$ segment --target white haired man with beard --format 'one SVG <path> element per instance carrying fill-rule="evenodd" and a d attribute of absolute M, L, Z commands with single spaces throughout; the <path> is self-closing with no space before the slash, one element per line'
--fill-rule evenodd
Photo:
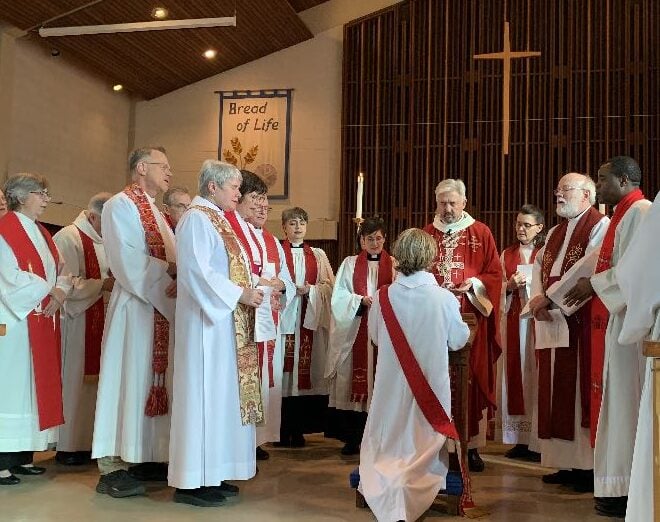
<path fill-rule="evenodd" d="M 578 492 L 593 492 L 593 470 L 594 458 L 590 440 L 590 302 L 568 317 L 561 312 L 567 324 L 569 339 L 568 346 L 537 349 L 539 370 L 538 381 L 538 436 L 541 442 L 542 465 L 560 469 L 556 473 L 545 475 L 542 482 L 572 486 Z M 536 320 L 537 342 L 539 338 L 539 322 L 552 321 L 556 307 L 545 294 L 548 288 L 557 281 L 562 281 L 567 271 L 583 258 L 600 247 L 608 227 L 609 219 L 593 208 L 596 196 L 595 185 L 591 177 L 578 173 L 568 173 L 561 178 L 555 191 L 557 215 L 566 219 L 550 230 L 545 246 L 538 252 L 534 263 L 531 296 L 529 308 Z"/>

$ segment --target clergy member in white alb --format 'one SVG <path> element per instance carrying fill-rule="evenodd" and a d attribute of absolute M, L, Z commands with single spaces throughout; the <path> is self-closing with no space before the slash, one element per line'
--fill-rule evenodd
<path fill-rule="evenodd" d="M 65 227 L 55 234 L 53 239 L 61 254 L 73 279 L 73 288 L 64 304 L 61 315 L 63 399 L 65 423 L 59 428 L 56 461 L 65 465 L 80 465 L 88 462 L 91 454 L 94 418 L 106 304 L 115 279 L 110 276 L 101 234 L 101 216 L 103 205 L 113 194 L 105 192 L 97 194 L 90 199 L 87 209 L 81 212 L 72 224 Z"/>
<path fill-rule="evenodd" d="M 625 345 L 620 344 L 618 339 L 626 313 L 625 301 L 616 277 L 615 269 L 651 204 L 639 188 L 642 176 L 639 165 L 630 157 L 617 156 L 601 165 L 596 183 L 597 196 L 600 203 L 614 206 L 614 213 L 602 244 L 594 276 L 579 279 L 573 289 L 567 295 L 566 302 L 570 307 L 595 295 L 591 309 L 591 437 L 594 444 L 594 493 L 597 513 L 607 516 L 625 516 L 640 398 L 644 379 L 644 360 L 641 342 Z"/>
<path fill-rule="evenodd" d="M 282 422 L 279 445 L 285 447 L 301 447 L 305 445 L 304 433 L 306 421 L 325 418 L 327 406 L 328 385 L 324 375 L 327 354 L 331 312 L 330 306 L 334 281 L 334 275 L 324 250 L 304 244 L 309 216 L 300 206 L 283 210 L 281 218 L 285 236 L 283 247 L 289 272 L 295 280 L 295 296 L 292 303 L 282 313 L 282 341 L 284 348 Z"/>
<path fill-rule="evenodd" d="M 280 438 L 281 412 L 282 404 L 283 350 L 282 338 L 280 334 L 282 313 L 295 297 L 296 287 L 291 279 L 282 246 L 275 236 L 264 228 L 268 217 L 269 204 L 267 194 L 264 201 L 256 206 L 256 211 L 247 221 L 256 239 L 263 261 L 262 275 L 272 281 L 279 280 L 286 286 L 283 293 L 271 293 L 271 299 L 256 310 L 256 326 L 259 330 L 259 336 L 256 340 L 258 347 L 262 397 L 265 417 L 263 425 L 257 427 L 257 445 L 267 442 L 278 442 Z M 268 458 L 268 452 L 257 446 L 257 459 L 264 457 Z"/>
<path fill-rule="evenodd" d="M 47 180 L 43 176 L 27 173 L 10 176 L 4 188 L 10 211 L 0 219 L 0 336 L 0 486 L 20 484 L 20 478 L 15 475 L 37 475 L 45 472 L 45 468 L 32 466 L 33 452 L 47 450 L 49 443 L 56 442 L 57 427 L 63 423 L 62 402 L 59 310 L 70 290 L 70 278 L 64 263 L 49 233 L 37 220 L 45 209 L 50 199 Z"/>
<path fill-rule="evenodd" d="M 660 343 L 660 271 L 654 261 L 660 258 L 660 241 L 655 240 L 660 236 L 660 191 L 615 268 L 616 279 L 627 307 L 618 341 L 622 345 L 633 345 L 646 339 Z M 636 433 L 625 522 L 641 522 L 656 521 L 658 513 L 654 513 L 654 442 L 653 427 L 654 419 L 653 358 L 648 358 L 645 362 L 645 372 Z"/>
<path fill-rule="evenodd" d="M 381 286 L 391 283 L 394 278 L 393 260 L 383 247 L 386 239 L 384 221 L 380 218 L 365 218 L 360 230 L 361 254 L 345 258 L 338 271 L 331 300 L 332 313 L 330 342 L 326 364 L 325 377 L 330 379 L 329 384 L 330 389 L 329 406 L 338 409 L 338 419 L 344 426 L 343 438 L 345 442 L 342 455 L 358 454 L 372 393 L 375 367 L 375 354 L 369 338 L 368 327 L 368 312 L 376 292 Z"/>
<path fill-rule="evenodd" d="M 228 495 L 237 495 L 238 488 L 223 481 L 228 480 L 247 480 L 256 474 L 255 443 L 255 425 L 263 421 L 257 349 L 254 339 L 254 309 L 263 302 L 264 292 L 253 285 L 249 257 L 224 216 L 235 209 L 240 196 L 241 174 L 234 166 L 214 160 L 206 160 L 202 166 L 199 176 L 199 192 L 177 227 L 177 247 L 179 256 L 176 346 L 174 369 L 174 395 L 168 483 L 176 489 L 173 501 L 205 507 L 220 506 Z"/>
<path fill-rule="evenodd" d="M 536 256 L 533 269 L 532 290 L 529 308 L 535 319 L 536 343 L 539 373 L 538 408 L 538 435 L 541 442 L 542 466 L 559 468 L 558 472 L 542 476 L 544 483 L 569 485 L 577 492 L 593 492 L 593 454 L 589 435 L 590 417 L 589 402 L 591 385 L 589 360 L 591 330 L 582 326 L 590 321 L 590 302 L 568 317 L 545 293 L 557 280 L 561 283 L 567 280 L 566 272 L 582 259 L 587 259 L 599 248 L 610 220 L 593 208 L 595 201 L 595 185 L 589 176 L 577 173 L 570 173 L 563 176 L 554 192 L 557 200 L 556 213 L 565 220 L 549 231 L 546 243 Z M 540 347 L 543 322 L 564 322 L 568 343 L 561 337 L 551 339 L 553 346 Z"/>
<path fill-rule="evenodd" d="M 174 235 L 155 203 L 155 197 L 168 189 L 172 172 L 163 148 L 146 147 L 134 150 L 128 157 L 132 183 L 105 203 L 102 214 L 102 231 L 108 263 L 115 281 L 108 307 L 103 338 L 92 452 L 92 457 L 97 459 L 101 475 L 96 490 L 116 498 L 144 494 L 145 486 L 128 473 L 129 463 L 141 463 L 131 471 L 136 477 L 164 480 L 169 444 L 172 358 L 176 281 L 176 253 Z"/>
<path fill-rule="evenodd" d="M 376 294 L 369 312 L 369 334 L 372 341 L 379 348 L 373 395 L 360 451 L 360 491 L 379 522 L 415 521 L 430 507 L 439 491 L 445 487 L 449 459 L 445 444 L 448 437 L 457 439 L 458 435 L 451 419 L 451 399 L 448 350 L 457 350 L 464 346 L 469 337 L 469 327 L 462 321 L 458 302 L 451 292 L 439 286 L 434 276 L 427 271 L 436 255 L 437 247 L 434 238 L 420 229 L 408 229 L 399 236 L 393 250 L 399 274 L 393 284 L 382 287 Z"/>
<path fill-rule="evenodd" d="M 539 445 L 536 422 L 537 392 L 537 369 L 532 319 L 528 317 L 520 318 L 521 311 L 529 299 L 532 280 L 532 264 L 538 251 L 544 242 L 544 216 L 540 209 L 530 204 L 522 206 L 516 217 L 515 226 L 517 241 L 502 252 L 501 259 L 504 276 L 500 332 L 502 341 L 501 410 L 503 443 L 516 445 L 505 453 L 506 458 L 540 461 Z"/>

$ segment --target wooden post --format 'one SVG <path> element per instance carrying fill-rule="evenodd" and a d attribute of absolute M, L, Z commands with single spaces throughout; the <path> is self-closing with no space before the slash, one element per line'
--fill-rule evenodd
<path fill-rule="evenodd" d="M 655 515 L 660 514 L 660 452 L 659 452 L 660 436 L 660 341 L 649 341 L 643 342 L 643 355 L 652 358 L 652 364 L 651 373 L 653 396 L 653 453 L 652 457 L 653 473 L 653 508 Z"/>

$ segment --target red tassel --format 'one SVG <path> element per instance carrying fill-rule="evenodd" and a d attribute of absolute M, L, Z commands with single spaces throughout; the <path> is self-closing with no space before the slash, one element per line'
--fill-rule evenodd
<path fill-rule="evenodd" d="M 168 396 L 166 387 L 161 385 L 157 386 L 153 385 L 150 390 L 145 409 L 145 414 L 150 417 L 164 415 L 168 413 Z"/>

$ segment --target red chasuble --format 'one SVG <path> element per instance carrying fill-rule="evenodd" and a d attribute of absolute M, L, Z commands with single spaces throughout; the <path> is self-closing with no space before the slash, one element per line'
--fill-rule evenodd
<path fill-rule="evenodd" d="M 522 382 L 522 375 L 520 345 L 520 332 L 519 325 L 521 308 L 520 289 L 515 289 L 512 294 L 510 307 L 506 318 L 507 324 L 506 366 L 507 394 L 507 410 L 510 415 L 525 415 L 524 392 Z M 520 245 L 516 244 L 503 251 L 505 277 L 507 282 L 517 270 L 518 265 L 524 263 L 520 253 Z M 533 263 L 539 248 L 535 248 L 532 252 L 529 263 Z"/>
<path fill-rule="evenodd" d="M 538 420 L 538 435 L 540 439 L 556 438 L 566 440 L 574 440 L 576 383 L 579 360 L 580 376 L 581 426 L 588 429 L 590 422 L 590 377 L 591 359 L 589 322 L 590 318 L 590 301 L 578 311 L 566 318 L 569 330 L 569 347 L 539 350 L 538 357 L 539 371 Z M 592 229 L 604 217 L 592 206 L 579 220 L 569 241 L 562 265 L 559 277 L 550 277 L 553 264 L 564 242 L 569 220 L 565 220 L 555 228 L 546 245 L 541 265 L 542 284 L 544 291 L 581 258 L 584 256 Z M 552 354 L 554 350 L 554 373 L 552 363 Z"/>
<path fill-rule="evenodd" d="M 61 340 L 59 312 L 52 317 L 46 317 L 43 313 L 32 310 L 27 317 L 29 342 L 31 350 L 40 431 L 64 424 L 63 412 L 61 371 Z M 46 280 L 45 269 L 40 255 L 14 212 L 9 212 L 0 221 L 0 234 L 14 253 L 20 270 L 31 273 Z M 59 266 L 59 253 L 49 233 L 41 224 L 36 223 L 45 239 L 56 266 Z M 41 309 L 46 308 L 52 296 L 46 295 L 41 302 Z"/>
<path fill-rule="evenodd" d="M 352 348 L 352 379 L 351 402 L 365 402 L 368 397 L 368 312 L 366 309 L 360 319 L 360 324 L 357 335 Z M 353 293 L 367 297 L 368 293 L 367 279 L 368 275 L 368 258 L 367 253 L 364 249 L 357 257 L 353 275 Z M 391 283 L 393 279 L 393 268 L 391 256 L 383 249 L 380 255 L 378 270 L 377 290 L 383 286 Z"/>
<path fill-rule="evenodd" d="M 594 295 L 591 304 L 591 347 L 592 351 L 591 368 L 591 444 L 594 448 L 602 397 L 602 382 L 605 354 L 605 335 L 610 313 L 598 296 Z M 616 205 L 615 210 L 602 243 L 595 271 L 596 274 L 607 270 L 611 268 L 611 259 L 615 242 L 616 228 L 626 213 L 635 202 L 644 199 L 644 195 L 641 190 L 637 189 L 629 193 Z"/>
<path fill-rule="evenodd" d="M 104 328 L 105 310 L 102 294 L 91 307 L 85 311 L 85 349 L 84 372 L 84 376 L 98 376 L 100 369 L 100 362 L 102 338 Z M 101 274 L 93 240 L 81 230 L 77 229 L 82 242 L 85 274 L 85 278 L 90 279 L 101 279 Z"/>
<path fill-rule="evenodd" d="M 152 360 L 153 380 L 145 408 L 145 414 L 152 417 L 168 414 L 168 396 L 165 384 L 165 377 L 168 364 L 169 340 L 169 321 L 154 307 L 153 336 Z M 161 260 L 166 261 L 166 256 L 164 243 L 156 217 L 153 212 L 148 197 L 140 186 L 135 183 L 125 188 L 123 192 L 136 206 L 145 234 L 145 240 L 147 244 L 150 256 Z"/>
<path fill-rule="evenodd" d="M 414 397 L 424 416 L 435 431 L 450 438 L 457 440 L 459 439 L 458 433 L 454 424 L 444 409 L 440 401 L 433 391 L 417 360 L 396 316 L 389 298 L 389 285 L 385 285 L 378 293 L 382 316 L 396 355 Z"/>
<path fill-rule="evenodd" d="M 308 295 L 303 295 L 301 301 L 301 314 L 300 337 L 298 372 L 298 389 L 303 390 L 307 390 L 312 389 L 311 374 L 311 360 L 313 344 L 314 332 L 308 329 L 303 326 L 308 302 Z M 303 249 L 305 265 L 305 282 L 309 284 L 318 284 L 318 266 L 316 258 L 311 247 L 303 243 Z M 293 372 L 295 356 L 294 352 L 295 348 L 295 334 L 290 334 L 286 336 L 284 366 L 284 372 L 289 373 Z M 288 240 L 284 240 L 282 244 L 288 269 L 293 280 L 297 281 L 291 248 L 291 244 Z"/>
<path fill-rule="evenodd" d="M 493 306 L 493 310 L 489 317 L 484 317 L 470 302 L 465 296 L 458 296 L 462 313 L 469 312 L 476 314 L 477 328 L 470 355 L 470 378 L 468 416 L 468 436 L 473 437 L 479 433 L 479 424 L 484 409 L 488 409 L 491 415 L 496 405 L 496 362 L 501 352 L 497 342 L 499 326 L 499 306 L 503 275 L 500 261 L 494 239 L 488 227 L 476 220 L 472 225 L 458 232 L 448 233 L 441 232 L 430 223 L 423 229 L 433 236 L 438 245 L 438 253 L 431 270 L 440 285 L 451 281 L 457 287 L 464 281 L 472 277 L 479 279 L 485 287 L 489 299 Z"/>

